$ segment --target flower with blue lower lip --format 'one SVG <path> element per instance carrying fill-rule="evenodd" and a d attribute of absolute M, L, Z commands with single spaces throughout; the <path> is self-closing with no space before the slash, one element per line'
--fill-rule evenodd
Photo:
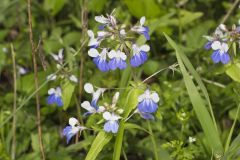
<path fill-rule="evenodd" d="M 57 89 L 52 88 L 48 90 L 48 93 L 49 95 L 47 99 L 47 103 L 50 105 L 55 104 L 60 107 L 63 106 L 62 95 L 61 88 L 59 87 L 55 88 Z"/>
<path fill-rule="evenodd" d="M 67 140 L 67 144 L 68 144 L 72 137 L 78 133 L 80 130 L 80 132 L 85 129 L 87 128 L 83 126 L 80 126 L 78 120 L 76 118 L 72 117 L 69 119 L 69 125 L 64 128 L 63 131 L 63 136 L 66 136 Z"/>
<path fill-rule="evenodd" d="M 107 72 L 109 69 L 108 63 L 107 60 L 107 50 L 105 47 L 99 55 L 99 53 L 96 49 L 92 48 L 88 51 L 88 55 L 91 57 L 93 57 L 93 61 L 99 69 L 99 70 L 103 72 Z"/>
<path fill-rule="evenodd" d="M 94 37 L 94 34 L 92 30 L 88 30 L 87 33 L 90 38 L 88 45 L 90 48 L 98 48 L 101 42 L 101 40 L 97 38 Z"/>
<path fill-rule="evenodd" d="M 151 92 L 151 91 L 147 89 L 143 94 L 138 97 L 138 102 L 139 102 L 137 106 L 137 111 L 141 116 L 142 117 L 145 119 L 154 119 L 154 116 L 153 118 L 152 113 L 156 112 L 158 107 L 159 97 L 157 93 L 155 92 Z"/>
<path fill-rule="evenodd" d="M 97 113 L 101 113 L 105 111 L 105 107 L 101 106 L 97 107 L 92 106 L 90 103 L 91 102 L 85 101 L 81 104 L 81 108 L 82 107 L 88 111 L 89 112 L 84 113 L 84 115 L 92 114 Z"/>
<path fill-rule="evenodd" d="M 125 69 L 127 66 L 127 65 L 126 61 L 127 57 L 124 52 L 119 51 L 121 50 L 114 51 L 116 50 L 112 50 L 108 53 L 108 57 L 112 60 L 109 61 L 108 65 L 111 70 L 114 70 L 118 68 L 121 70 Z"/>
<path fill-rule="evenodd" d="M 144 45 L 140 46 L 140 47 L 135 44 L 133 44 L 132 47 L 133 55 L 130 60 L 130 62 L 131 66 L 136 67 L 140 66 L 141 64 L 145 63 L 145 62 L 148 58 L 148 56 L 146 52 L 147 52 L 151 49 L 150 48 L 148 45 Z"/>
<path fill-rule="evenodd" d="M 146 20 L 145 17 L 141 17 L 140 22 L 140 26 L 134 26 L 131 30 L 136 32 L 140 34 L 143 34 L 145 36 L 146 40 L 150 40 L 149 29 L 147 26 L 144 26 L 145 20 Z"/>
<path fill-rule="evenodd" d="M 219 41 L 214 41 L 211 46 L 214 51 L 211 57 L 214 63 L 217 63 L 221 61 L 223 64 L 227 64 L 230 60 L 230 55 L 229 57 L 228 50 L 229 48 L 227 43 L 222 42 L 222 43 Z"/>
<path fill-rule="evenodd" d="M 104 131 L 107 132 L 117 133 L 118 131 L 119 126 L 118 121 L 121 117 L 115 114 L 116 113 L 104 112 L 103 115 L 103 117 L 106 121 L 104 125 Z"/>
<path fill-rule="evenodd" d="M 87 93 L 92 94 L 92 97 L 91 106 L 95 108 L 95 110 L 98 110 L 98 106 L 97 103 L 100 96 L 104 93 L 105 89 L 103 88 L 99 88 L 95 91 L 92 84 L 91 83 L 87 83 L 84 85 L 84 89 Z"/>
<path fill-rule="evenodd" d="M 103 30 L 105 27 L 106 26 L 115 28 L 116 26 L 116 22 L 117 24 L 115 17 L 112 15 L 113 13 L 111 15 L 107 15 L 107 17 L 102 16 L 104 15 L 99 16 L 95 16 L 95 20 L 100 23 L 103 24 L 98 28 L 101 30 Z"/>

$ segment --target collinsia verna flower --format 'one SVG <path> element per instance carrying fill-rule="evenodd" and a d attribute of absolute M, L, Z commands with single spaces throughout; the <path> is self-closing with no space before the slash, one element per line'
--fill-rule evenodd
<path fill-rule="evenodd" d="M 100 96 L 104 93 L 105 89 L 103 88 L 99 88 L 95 91 L 92 84 L 91 83 L 87 83 L 84 85 L 84 89 L 87 93 L 92 94 L 92 97 L 91 106 L 93 106 L 97 112 L 98 109 L 98 107 L 97 103 Z"/>
<path fill-rule="evenodd" d="M 92 114 L 97 113 L 101 113 L 105 111 L 105 107 L 101 106 L 95 107 L 91 105 L 89 101 L 85 101 L 81 104 L 81 108 L 82 107 L 88 111 L 89 112 L 84 113 L 84 115 Z"/>
<path fill-rule="evenodd" d="M 140 26 L 137 26 L 137 25 L 132 28 L 131 30 L 136 32 L 140 34 L 143 34 L 145 36 L 146 40 L 150 40 L 149 29 L 146 25 L 145 27 L 144 25 L 146 18 L 145 17 L 141 17 L 140 22 Z"/>
<path fill-rule="evenodd" d="M 55 88 L 57 89 L 52 88 L 48 90 L 48 93 L 49 95 L 47 99 L 47 103 L 50 105 L 55 104 L 60 107 L 63 106 L 62 95 L 61 88 L 59 87 Z"/>
<path fill-rule="evenodd" d="M 104 131 L 107 132 L 117 133 L 118 131 L 119 126 L 118 121 L 121 117 L 115 114 L 116 113 L 111 113 L 107 111 L 108 112 L 104 112 L 103 115 L 103 117 L 106 121 L 104 125 Z"/>
<path fill-rule="evenodd" d="M 135 44 L 133 44 L 132 47 L 133 55 L 130 60 L 130 62 L 131 66 L 136 67 L 140 66 L 141 64 L 145 63 L 148 58 L 147 52 L 151 49 L 150 48 L 148 45 L 144 45 L 140 46 L 140 47 Z"/>
<path fill-rule="evenodd" d="M 101 42 L 100 40 L 94 37 L 94 34 L 92 30 L 88 30 L 87 32 L 89 37 L 90 37 L 90 39 L 88 45 L 90 48 L 98 48 Z"/>
<path fill-rule="evenodd" d="M 134 42 L 135 37 L 131 36 L 134 31 L 141 35 L 144 35 L 147 40 L 151 39 L 150 38 L 149 31 L 148 27 L 144 25 L 146 19 L 145 17 L 141 17 L 139 25 L 136 25 L 131 28 L 127 29 L 126 25 L 122 24 L 117 24 L 117 21 L 112 12 L 110 15 L 105 16 L 101 15 L 102 16 L 96 16 L 95 19 L 97 22 L 101 23 L 100 31 L 97 32 L 97 38 L 94 37 L 94 33 L 90 30 L 87 32 L 90 38 L 88 46 L 91 47 L 87 54 L 91 57 L 93 57 L 93 61 L 96 65 L 100 71 L 105 72 L 112 70 L 116 70 L 117 68 L 121 70 L 127 68 L 127 58 L 130 58 L 130 62 L 131 66 L 135 67 L 139 66 L 145 62 L 148 58 L 147 52 L 151 49 L 146 44 L 139 47 Z M 113 41 L 118 44 L 116 44 L 116 48 L 113 49 L 108 46 L 104 47 L 100 47 L 100 43 L 105 45 L 107 43 L 101 43 L 101 42 L 105 40 L 109 41 Z M 95 49 L 101 48 L 102 52 L 100 53 Z M 139 37 L 136 37 L 136 41 L 137 39 Z M 133 55 L 131 56 L 132 51 Z"/>
<path fill-rule="evenodd" d="M 109 68 L 107 60 L 107 50 L 105 47 L 100 54 L 96 49 L 92 48 L 88 51 L 88 55 L 91 57 L 93 57 L 93 61 L 97 67 L 98 67 L 100 71 L 105 72 L 106 72 L 110 69 Z"/>
<path fill-rule="evenodd" d="M 80 130 L 80 132 L 85 129 L 87 128 L 83 126 L 80 126 L 80 125 L 77 119 L 73 117 L 72 116 L 69 120 L 69 125 L 64 128 L 63 131 L 63 136 L 66 136 L 67 140 L 67 144 L 68 144 L 72 137 L 76 135 Z"/>
<path fill-rule="evenodd" d="M 125 69 L 127 66 L 127 65 L 126 61 L 127 57 L 125 53 L 120 51 L 121 50 L 114 51 L 116 50 L 111 50 L 108 54 L 108 58 L 109 56 L 110 60 L 108 64 L 109 68 L 112 70 L 114 70 L 118 68 L 121 70 Z"/>
<path fill-rule="evenodd" d="M 223 64 L 227 64 L 230 60 L 230 55 L 229 57 L 228 50 L 229 48 L 227 43 L 222 42 L 222 43 L 219 41 L 214 41 L 211 46 L 214 51 L 211 57 L 214 63 L 217 63 L 221 61 Z"/>
<path fill-rule="evenodd" d="M 151 91 L 147 89 L 143 94 L 138 97 L 138 102 L 139 102 L 137 106 L 137 111 L 141 116 L 142 117 L 145 119 L 154 119 L 154 116 L 153 118 L 152 113 L 155 113 L 157 111 L 158 105 L 157 103 L 159 102 L 159 97 L 157 93 L 155 92 L 151 92 Z"/>

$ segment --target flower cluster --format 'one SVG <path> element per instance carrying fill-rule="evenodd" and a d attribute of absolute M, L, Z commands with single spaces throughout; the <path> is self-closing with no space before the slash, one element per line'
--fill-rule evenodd
<path fill-rule="evenodd" d="M 64 67 L 64 63 L 63 49 L 60 49 L 58 53 L 59 54 L 51 54 L 53 58 L 56 62 L 56 68 L 60 70 L 60 72 L 54 73 L 47 76 L 47 80 L 52 81 L 56 81 L 58 79 L 66 79 L 71 81 L 72 82 L 77 83 L 78 81 L 78 80 L 75 75 L 71 74 L 71 72 L 66 69 L 68 68 Z M 51 105 L 54 104 L 55 104 L 60 107 L 63 106 L 62 94 L 62 90 L 59 86 L 55 88 L 50 88 L 48 91 L 49 96 L 48 96 L 47 100 L 47 104 Z"/>
<path fill-rule="evenodd" d="M 157 111 L 158 107 L 158 103 L 160 99 L 157 93 L 148 89 L 142 94 L 137 98 L 138 104 L 135 111 L 133 111 L 132 115 L 125 119 L 124 118 L 120 116 L 122 115 L 124 111 L 121 107 L 117 105 L 120 94 L 117 91 L 113 96 L 111 104 L 106 103 L 106 102 L 99 104 L 99 98 L 103 95 L 106 90 L 105 88 L 98 88 L 94 89 L 94 86 L 90 83 L 86 83 L 84 86 L 84 90 L 88 93 L 92 95 L 92 98 L 90 102 L 89 101 L 85 101 L 81 103 L 81 107 L 88 111 L 84 113 L 84 116 L 96 114 L 101 115 L 103 120 L 104 120 L 103 130 L 108 133 L 112 133 L 115 134 L 118 132 L 119 126 L 119 120 L 122 119 L 126 121 L 133 115 L 137 113 L 143 118 L 145 119 L 149 119 L 153 120 L 154 118 L 153 114 Z M 78 122 L 79 121 L 74 120 L 74 123 L 70 123 L 70 119 L 69 122 L 70 126 L 68 126 L 64 129 L 63 134 L 63 135 L 67 137 L 67 144 L 70 140 L 70 139 L 80 131 L 84 129 L 87 129 L 82 126 L 80 126 Z M 77 126 L 74 125 L 78 124 Z"/>
<path fill-rule="evenodd" d="M 127 33 L 124 28 L 117 24 L 117 20 L 115 18 L 112 13 L 111 15 L 103 16 L 103 15 L 94 17 L 96 18 L 94 19 L 102 25 L 98 28 L 101 30 L 97 32 L 97 37 L 95 37 L 92 30 L 88 30 L 88 35 L 90 38 L 88 45 L 90 48 L 88 52 L 88 55 L 93 58 L 93 61 L 99 70 L 103 72 L 106 72 L 110 70 L 114 70 L 118 69 L 122 70 L 126 68 L 128 63 L 127 59 L 129 56 L 129 62 L 132 67 L 137 67 L 145 63 L 148 58 L 147 52 L 149 52 L 150 48 L 148 45 L 144 44 L 145 45 L 140 45 L 133 43 L 132 36 L 130 42 L 128 35 L 133 33 L 137 33 L 144 36 L 146 40 L 150 40 L 149 29 L 148 27 L 144 25 L 145 21 L 145 17 L 140 18 L 140 24 L 133 26 Z M 99 46 L 104 41 L 110 40 L 112 42 L 117 42 L 116 48 L 112 48 Z"/>
<path fill-rule="evenodd" d="M 204 48 L 207 50 L 212 49 L 213 51 L 211 58 L 214 63 L 218 63 L 221 62 L 222 64 L 226 64 L 230 62 L 231 59 L 229 53 L 229 43 L 231 47 L 231 44 L 235 42 L 239 43 L 239 38 L 238 38 L 240 34 L 240 27 L 236 27 L 234 26 L 233 25 L 232 30 L 228 30 L 224 24 L 222 24 L 218 26 L 213 35 L 214 36 L 205 36 L 205 38 L 209 41 L 205 44 Z"/>

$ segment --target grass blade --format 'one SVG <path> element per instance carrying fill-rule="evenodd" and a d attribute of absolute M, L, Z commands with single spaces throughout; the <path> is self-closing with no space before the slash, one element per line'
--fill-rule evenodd
<path fill-rule="evenodd" d="M 216 158 L 222 157 L 223 155 L 223 147 L 220 140 L 219 134 L 209 113 L 204 103 L 204 101 L 200 95 L 197 88 L 194 83 L 187 71 L 183 62 L 182 59 L 181 55 L 184 55 L 183 51 L 182 53 L 181 51 L 177 45 L 170 37 L 165 34 L 166 39 L 167 39 L 171 46 L 175 49 L 176 55 L 183 77 L 188 94 L 194 110 L 200 123 L 208 142 L 208 144 L 211 148 Z"/>

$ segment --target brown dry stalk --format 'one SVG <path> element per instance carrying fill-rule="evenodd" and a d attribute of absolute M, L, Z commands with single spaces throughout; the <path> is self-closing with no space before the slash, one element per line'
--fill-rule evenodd
<path fill-rule="evenodd" d="M 11 54 L 12 58 L 13 74 L 13 90 L 14 94 L 13 101 L 13 113 L 15 113 L 13 117 L 12 128 L 12 141 L 11 156 L 12 160 L 15 160 L 16 158 L 16 109 L 17 93 L 17 82 L 16 67 L 15 54 L 13 45 L 11 43 Z"/>
<path fill-rule="evenodd" d="M 38 71 L 36 57 L 36 51 L 34 42 L 33 37 L 32 26 L 32 22 L 31 5 L 31 0 L 28 0 L 28 14 L 29 32 L 29 38 L 31 46 L 32 60 L 33 62 L 34 72 L 35 90 L 37 90 L 39 89 L 38 75 Z M 36 95 L 36 103 L 37 117 L 37 121 L 38 135 L 40 151 L 41 151 L 42 160 L 45 160 L 45 156 L 43 143 L 42 138 L 41 121 L 40 104 L 39 96 L 39 92 L 37 91 L 35 97 Z"/>

